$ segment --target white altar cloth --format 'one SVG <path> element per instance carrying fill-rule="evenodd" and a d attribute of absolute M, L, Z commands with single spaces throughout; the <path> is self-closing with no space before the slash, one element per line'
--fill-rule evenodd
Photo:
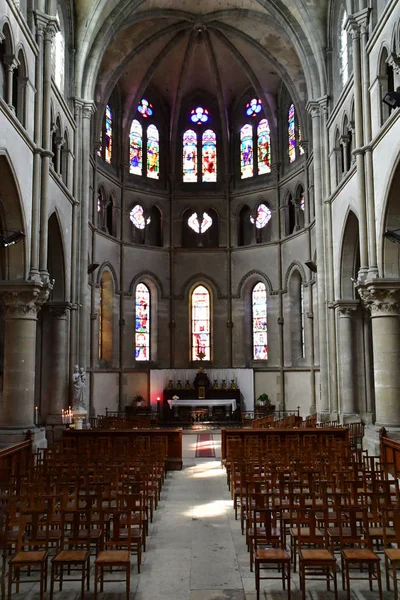
<path fill-rule="evenodd" d="M 171 409 L 177 406 L 189 406 L 196 407 L 203 406 L 201 407 L 223 406 L 231 406 L 233 412 L 237 409 L 237 404 L 235 399 L 179 399 L 177 400 L 168 400 L 168 403 Z"/>

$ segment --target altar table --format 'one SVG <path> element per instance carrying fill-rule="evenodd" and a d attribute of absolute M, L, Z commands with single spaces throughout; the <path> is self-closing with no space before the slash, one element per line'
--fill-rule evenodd
<path fill-rule="evenodd" d="M 209 412 L 210 417 L 212 414 L 212 406 L 225 406 L 227 415 L 229 415 L 229 407 L 233 413 L 237 407 L 237 403 L 235 399 L 221 399 L 188 399 L 168 400 L 168 403 L 171 409 L 175 408 L 174 409 L 175 416 L 178 416 L 178 406 L 195 407 L 207 407 Z"/>

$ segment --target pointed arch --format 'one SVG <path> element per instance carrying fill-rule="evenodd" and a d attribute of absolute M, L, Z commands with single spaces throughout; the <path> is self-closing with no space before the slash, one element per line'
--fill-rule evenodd
<path fill-rule="evenodd" d="M 267 289 L 265 283 L 259 280 L 253 287 L 251 297 L 252 331 L 252 360 L 268 360 L 268 347 L 267 324 Z"/>
<path fill-rule="evenodd" d="M 151 348 L 151 296 L 149 288 L 145 283 L 141 282 L 136 285 L 135 292 L 135 361 L 149 361 L 151 358 L 150 352 Z"/>
<path fill-rule="evenodd" d="M 340 299 L 355 299 L 356 295 L 353 280 L 357 279 L 360 266 L 359 231 L 359 222 L 357 217 L 353 211 L 349 210 L 346 216 L 342 239 L 340 259 Z"/>
<path fill-rule="evenodd" d="M 113 359 L 113 298 L 114 294 L 113 277 L 108 268 L 102 270 L 99 286 L 99 293 L 98 346 L 98 358 L 101 364 L 105 366 L 111 366 Z"/>
<path fill-rule="evenodd" d="M 65 301 L 66 297 L 65 264 L 65 257 L 64 244 L 61 225 L 58 213 L 55 211 L 50 216 L 48 222 L 48 253 L 47 251 L 48 260 L 47 269 L 49 273 L 50 279 L 54 279 L 54 282 L 52 294 L 52 300 L 57 301 Z"/>
<path fill-rule="evenodd" d="M 211 315 L 212 297 L 211 292 L 205 284 L 199 282 L 190 293 L 190 318 L 191 340 L 191 360 L 195 362 L 204 360 L 207 361 L 211 360 Z"/>
<path fill-rule="evenodd" d="M 0 147 L 0 228 L 9 231 L 18 231 L 27 232 L 18 180 L 6 149 Z M 19 243 L 9 247 L 4 256 L 3 272 L 5 280 L 12 280 L 25 279 L 27 273 L 28 255 L 28 247 L 29 241 L 28 237 L 24 237 Z"/>
<path fill-rule="evenodd" d="M 130 133 L 130 173 L 137 175 L 142 175 L 143 163 L 143 132 L 141 123 L 137 119 L 133 119 L 131 124 Z"/>
<path fill-rule="evenodd" d="M 116 271 L 114 267 L 109 261 L 104 261 L 100 266 L 97 273 L 96 285 L 99 286 L 102 275 L 105 270 L 108 270 L 111 274 L 113 278 L 113 286 L 115 290 L 115 293 L 119 293 L 119 282 L 118 277 Z"/>

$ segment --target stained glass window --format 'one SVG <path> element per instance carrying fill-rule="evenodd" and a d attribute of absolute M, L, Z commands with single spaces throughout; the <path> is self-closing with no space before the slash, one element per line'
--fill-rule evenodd
<path fill-rule="evenodd" d="M 267 329 L 267 293 L 265 283 L 260 282 L 255 285 L 252 294 L 252 307 L 253 341 L 253 359 L 258 360 L 266 360 L 268 356 Z"/>
<path fill-rule="evenodd" d="M 138 120 L 134 119 L 131 124 L 130 137 L 130 173 L 137 175 L 142 175 L 142 126 Z"/>
<path fill-rule="evenodd" d="M 97 150 L 97 155 L 100 157 L 102 157 L 103 139 L 103 133 L 101 130 L 100 135 L 99 146 Z"/>
<path fill-rule="evenodd" d="M 299 201 L 300 208 L 303 212 L 305 209 L 305 199 L 304 192 L 302 192 L 300 198 L 300 203 Z"/>
<path fill-rule="evenodd" d="M 197 233 L 203 233 L 208 230 L 211 226 L 213 221 L 211 216 L 204 212 L 202 218 L 201 223 L 198 217 L 197 213 L 193 213 L 188 219 L 188 224 L 191 229 Z"/>
<path fill-rule="evenodd" d="M 212 130 L 208 129 L 203 133 L 202 140 L 202 182 L 215 182 L 217 179 L 217 168 L 216 163 L 217 159 L 216 152 L 216 135 Z"/>
<path fill-rule="evenodd" d="M 113 122 L 112 113 L 111 109 L 109 105 L 106 106 L 105 121 L 105 161 L 111 164 L 112 156 L 112 128 Z"/>
<path fill-rule="evenodd" d="M 138 361 L 146 361 L 150 360 L 150 294 L 149 290 L 145 284 L 141 283 L 137 285 L 135 298 L 136 306 L 135 333 L 135 359 Z"/>
<path fill-rule="evenodd" d="M 241 159 L 241 177 L 242 179 L 254 176 L 253 175 L 253 130 L 252 125 L 246 124 L 241 128 L 240 133 Z"/>
<path fill-rule="evenodd" d="M 269 124 L 267 119 L 262 119 L 259 123 L 257 129 L 258 162 L 258 174 L 265 174 L 271 172 L 270 147 L 270 131 Z"/>
<path fill-rule="evenodd" d="M 151 220 L 150 216 L 145 220 L 143 212 L 143 208 L 141 205 L 137 204 L 132 209 L 130 213 L 130 219 L 134 226 L 139 229 L 144 229 L 146 224 L 149 224 Z"/>
<path fill-rule="evenodd" d="M 151 178 L 158 179 L 159 177 L 159 134 L 158 130 L 156 126 L 152 124 L 148 126 L 147 133 L 147 176 Z"/>
<path fill-rule="evenodd" d="M 187 130 L 183 136 L 183 182 L 197 182 L 197 134 L 192 130 Z"/>
<path fill-rule="evenodd" d="M 53 64 L 55 82 L 60 92 L 64 94 L 64 83 L 65 61 L 65 42 L 63 33 L 64 29 L 63 21 L 61 13 L 57 9 L 56 19 L 59 26 L 59 30 L 55 35 L 54 41 L 52 46 L 52 50 L 54 65 Z"/>
<path fill-rule="evenodd" d="M 251 101 L 246 104 L 245 111 L 247 116 L 250 116 L 255 117 L 262 109 L 262 104 L 260 99 L 253 98 Z"/>
<path fill-rule="evenodd" d="M 138 105 L 137 109 L 144 118 L 146 118 L 152 115 L 153 113 L 153 108 L 152 104 L 147 101 L 146 99 L 142 99 L 140 103 Z"/>
<path fill-rule="evenodd" d="M 267 225 L 271 218 L 271 212 L 269 208 L 264 204 L 262 204 L 258 207 L 258 211 L 256 221 L 256 228 L 261 229 Z M 254 223 L 254 217 L 250 215 L 250 220 L 253 225 Z"/>
<path fill-rule="evenodd" d="M 203 109 L 202 107 L 196 107 L 198 108 L 192 110 L 191 112 L 191 116 L 190 117 L 192 122 L 198 124 L 205 123 L 207 122 L 209 118 L 209 114 L 207 109 Z"/>
<path fill-rule="evenodd" d="M 294 104 L 291 104 L 289 108 L 288 117 L 288 146 L 289 162 L 293 162 L 296 157 L 296 150 L 295 127 L 295 111 Z"/>
<path fill-rule="evenodd" d="M 300 126 L 298 126 L 298 135 L 299 149 L 299 153 L 300 155 L 304 155 L 304 149 L 302 145 L 302 135 Z"/>
<path fill-rule="evenodd" d="M 191 302 L 192 306 L 192 361 L 205 360 L 210 360 L 210 295 L 207 289 L 204 286 L 200 285 L 193 290 Z"/>

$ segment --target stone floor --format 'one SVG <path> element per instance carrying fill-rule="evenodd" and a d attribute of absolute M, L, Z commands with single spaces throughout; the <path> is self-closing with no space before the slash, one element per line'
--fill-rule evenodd
<path fill-rule="evenodd" d="M 195 458 L 196 432 L 184 433 L 183 440 L 184 467 L 182 471 L 169 473 L 164 486 L 161 500 L 149 533 L 147 552 L 143 555 L 142 572 L 138 576 L 135 557 L 132 559 L 131 600 L 256 600 L 254 576 L 249 569 L 249 556 L 246 549 L 245 540 L 240 531 L 240 521 L 235 521 L 231 498 L 226 483 L 226 475 L 220 464 L 220 435 L 214 431 L 216 458 Z M 264 582 L 261 595 L 261 600 L 285 600 L 288 592 L 283 592 L 278 581 Z M 307 582 L 307 600 L 324 600 L 335 597 L 333 592 L 327 592 L 324 582 Z M 369 591 L 367 582 L 356 582 L 351 591 L 351 600 L 376 600 L 379 593 Z M 98 598 L 121 600 L 126 598 L 123 583 L 106 584 L 104 594 L 100 594 Z M 79 600 L 78 583 L 66 584 L 64 591 L 55 593 L 54 600 Z M 12 596 L 13 600 L 39 600 L 38 584 L 31 588 L 25 584 L 20 593 Z M 298 576 L 294 573 L 292 581 L 292 600 L 301 600 L 298 583 Z M 384 591 L 384 600 L 393 600 L 394 593 Z M 339 590 L 339 600 L 347 600 L 346 592 Z M 93 592 L 89 592 L 84 596 L 89 599 L 93 597 Z"/>

